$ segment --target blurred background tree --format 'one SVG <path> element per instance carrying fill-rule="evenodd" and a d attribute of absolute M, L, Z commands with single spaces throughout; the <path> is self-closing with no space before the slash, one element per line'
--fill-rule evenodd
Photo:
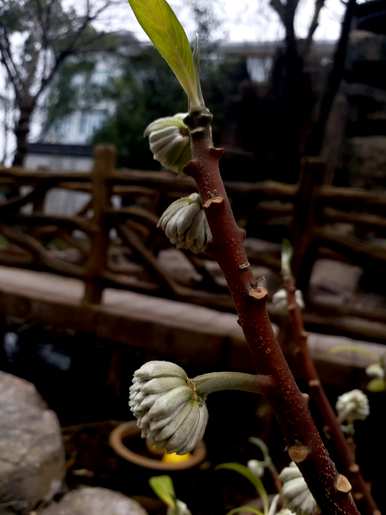
<path fill-rule="evenodd" d="M 106 48 L 106 37 L 111 39 L 112 35 L 97 31 L 93 24 L 102 18 L 106 11 L 116 4 L 118 0 L 98 0 L 77 2 L 75 7 L 59 0 L 0 0 L 0 52 L 1 64 L 10 87 L 11 99 L 6 100 L 13 102 L 14 120 L 12 128 L 16 139 L 16 149 L 13 161 L 13 165 L 22 165 L 26 154 L 28 137 L 30 131 L 32 117 L 38 106 L 39 102 L 64 63 L 72 56 L 97 51 L 101 44 Z"/>

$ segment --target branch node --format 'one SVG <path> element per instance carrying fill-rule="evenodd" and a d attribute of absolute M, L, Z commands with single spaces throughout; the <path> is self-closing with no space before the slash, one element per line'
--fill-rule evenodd
<path fill-rule="evenodd" d="M 224 198 L 222 196 L 218 195 L 213 195 L 205 201 L 203 205 L 204 209 L 207 209 L 213 205 L 216 205 L 221 204 L 224 202 Z"/>
<path fill-rule="evenodd" d="M 308 382 L 308 386 L 311 388 L 318 388 L 320 387 L 320 383 L 319 379 L 312 379 Z"/>
<path fill-rule="evenodd" d="M 309 398 L 310 398 L 309 394 L 305 393 L 302 393 L 303 398 L 304 398 L 307 403 L 309 402 Z"/>
<path fill-rule="evenodd" d="M 307 446 L 301 444 L 297 444 L 292 446 L 288 449 L 288 453 L 292 461 L 296 463 L 300 463 L 306 460 L 311 451 L 310 450 Z"/>
<path fill-rule="evenodd" d="M 238 266 L 239 270 L 242 271 L 248 270 L 250 267 L 250 263 L 247 261 L 243 263 Z"/>
<path fill-rule="evenodd" d="M 248 290 L 248 295 L 256 300 L 260 300 L 258 301 L 265 299 L 268 295 L 268 293 L 266 289 L 260 286 L 256 287 L 251 286 Z"/>
<path fill-rule="evenodd" d="M 354 473 L 358 473 L 360 469 L 358 465 L 359 464 L 353 463 L 355 464 L 350 465 L 349 470 L 350 472 Z"/>
<path fill-rule="evenodd" d="M 348 494 L 352 489 L 351 483 L 349 481 L 346 476 L 342 475 L 343 474 L 338 474 L 335 481 L 335 487 L 337 491 Z"/>
<path fill-rule="evenodd" d="M 211 147 L 209 150 L 210 155 L 218 160 L 222 157 L 225 151 L 224 148 L 219 148 Z"/>

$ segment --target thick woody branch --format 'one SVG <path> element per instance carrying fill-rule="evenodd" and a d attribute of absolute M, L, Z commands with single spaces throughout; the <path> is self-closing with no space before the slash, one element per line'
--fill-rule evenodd
<path fill-rule="evenodd" d="M 307 456 L 298 464 L 322 512 L 327 514 L 359 514 L 350 494 L 339 490 L 337 486 L 338 473 L 325 448 L 307 407 L 307 402 L 297 386 L 280 347 L 274 335 L 266 307 L 267 291 L 258 285 L 250 269 L 243 244 L 244 234 L 236 224 L 219 171 L 218 163 L 222 152 L 213 147 L 211 135 L 211 114 L 207 111 L 192 112 L 185 120 L 191 131 L 192 160 L 184 170 L 195 179 L 204 204 L 207 205 L 207 217 L 213 236 L 213 253 L 223 271 L 233 298 L 239 317 L 239 321 L 255 361 L 256 367 L 271 376 L 276 386 L 274 395 L 270 398 L 286 440 L 289 449 L 308 448 Z"/>
<path fill-rule="evenodd" d="M 309 350 L 307 341 L 308 337 L 304 327 L 302 314 L 295 297 L 296 289 L 293 276 L 285 276 L 284 283 L 287 293 L 288 310 L 294 344 L 294 353 L 296 357 L 296 363 L 297 377 L 303 380 L 307 387 L 307 391 L 310 397 L 310 405 L 314 407 L 320 418 L 324 433 L 331 443 L 338 461 L 352 483 L 354 496 L 363 515 L 375 515 L 380 513 L 362 476 L 359 467 L 355 462 L 355 457 L 342 432 L 338 421 L 323 388 Z"/>

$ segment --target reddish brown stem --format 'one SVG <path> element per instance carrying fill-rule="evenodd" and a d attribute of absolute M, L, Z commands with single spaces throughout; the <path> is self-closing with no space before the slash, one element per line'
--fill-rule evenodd
<path fill-rule="evenodd" d="M 284 283 L 287 294 L 288 310 L 294 345 L 294 352 L 296 356 L 296 364 L 297 378 L 302 379 L 307 386 L 311 404 L 317 411 L 320 417 L 323 429 L 332 446 L 339 464 L 344 470 L 353 485 L 353 495 L 364 515 L 373 515 L 380 514 L 372 495 L 361 474 L 359 466 L 355 462 L 355 454 L 343 435 L 338 421 L 321 383 L 308 347 L 308 335 L 304 329 L 303 316 L 295 298 L 296 288 L 293 276 L 285 276 Z"/>
<path fill-rule="evenodd" d="M 249 266 L 243 243 L 244 235 L 237 225 L 220 175 L 218 165 L 222 150 L 213 148 L 211 134 L 211 116 L 209 112 L 193 112 L 185 120 L 191 131 L 192 159 L 185 169 L 195 180 L 205 206 L 208 220 L 213 236 L 213 253 L 222 269 L 226 279 L 239 316 L 239 321 L 256 363 L 257 368 L 272 376 L 276 391 L 270 398 L 286 440 L 290 455 L 296 455 L 293 451 L 301 447 L 308 450 L 297 462 L 322 512 L 330 515 L 339 514 L 359 514 L 347 488 L 341 488 L 340 476 L 326 450 L 308 409 L 306 402 L 295 381 L 280 347 L 274 335 L 266 307 L 267 292 L 264 288 L 258 287 Z"/>

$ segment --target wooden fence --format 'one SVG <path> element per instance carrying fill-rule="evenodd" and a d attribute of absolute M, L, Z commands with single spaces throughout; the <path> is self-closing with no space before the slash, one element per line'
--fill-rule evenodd
<path fill-rule="evenodd" d="M 95 149 L 94 169 L 88 173 L 0 167 L 0 190 L 12 192 L 0 202 L 0 265 L 48 272 L 81 279 L 84 284 L 83 303 L 100 304 L 104 288 L 120 288 L 189 302 L 224 310 L 232 310 L 232 303 L 220 274 L 209 256 L 197 256 L 184 252 L 194 272 L 189 280 L 177 276 L 160 264 L 159 253 L 170 246 L 156 225 L 159 215 L 173 199 L 195 190 L 191 178 L 163 172 L 116 170 L 114 147 L 100 146 Z M 386 194 L 325 185 L 325 166 L 319 159 L 305 159 L 299 184 L 291 185 L 274 182 L 247 183 L 231 182 L 226 185 L 239 222 L 250 233 L 280 241 L 282 237 L 290 237 L 295 250 L 293 265 L 299 286 L 307 293 L 314 264 L 322 256 L 367 267 L 376 267 L 382 275 L 386 261 Z M 386 342 L 386 310 L 318 302 L 310 296 L 305 324 L 311 329 Z M 71 215 L 48 214 L 45 209 L 47 195 L 55 189 L 87 193 L 89 197 L 77 214 Z M 252 265 L 264 266 L 279 273 L 281 248 L 277 244 L 273 251 L 251 250 L 249 257 Z"/>

